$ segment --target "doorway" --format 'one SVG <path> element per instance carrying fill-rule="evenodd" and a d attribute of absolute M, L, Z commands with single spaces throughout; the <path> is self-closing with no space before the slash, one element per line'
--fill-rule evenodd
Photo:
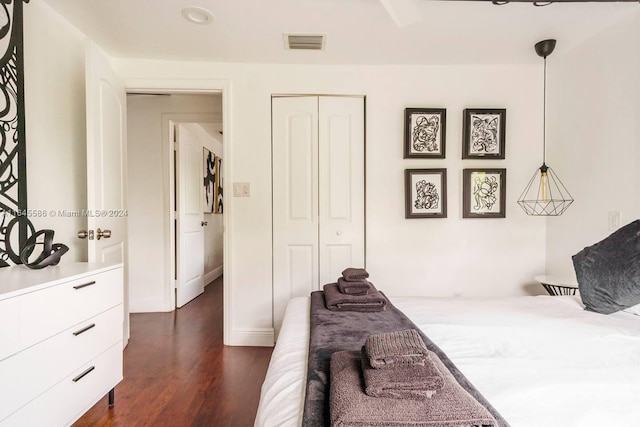
<path fill-rule="evenodd" d="M 128 172 L 130 211 L 130 264 L 132 268 L 130 290 L 132 312 L 172 311 L 176 306 L 175 289 L 178 270 L 175 247 L 176 235 L 176 200 L 173 188 L 177 183 L 174 166 L 175 155 L 173 135 L 178 123 L 188 123 L 200 130 L 205 137 L 222 139 L 222 130 L 225 126 L 223 113 L 225 100 L 224 85 L 219 85 L 221 89 L 211 89 L 194 92 L 162 88 L 127 88 L 129 152 Z M 208 218 L 202 221 L 211 224 L 219 224 L 215 254 L 209 250 L 205 275 L 206 285 L 224 272 L 225 258 L 224 215 L 216 215 L 215 219 Z M 216 155 L 224 160 L 226 147 L 220 142 Z M 201 146 L 198 164 L 200 169 L 203 164 L 203 149 Z M 153 137 L 143 130 L 149 127 L 153 128 Z M 173 87 L 169 81 L 166 87 Z M 199 181 L 202 190 L 202 177 Z M 213 257 L 219 261 L 212 262 Z"/>

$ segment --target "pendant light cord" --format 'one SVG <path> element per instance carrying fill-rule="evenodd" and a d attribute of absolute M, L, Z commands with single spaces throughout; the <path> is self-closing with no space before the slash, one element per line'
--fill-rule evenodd
<path fill-rule="evenodd" d="M 546 79 L 547 75 L 546 68 L 546 56 L 544 56 L 543 89 L 543 146 L 543 165 L 546 164 Z"/>

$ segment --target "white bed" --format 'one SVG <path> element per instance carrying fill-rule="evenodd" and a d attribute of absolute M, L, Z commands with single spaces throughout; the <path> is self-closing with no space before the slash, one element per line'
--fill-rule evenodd
<path fill-rule="evenodd" d="M 432 298 L 402 297 L 390 298 L 391 302 L 401 310 L 445 352 L 462 372 L 513 427 L 630 426 L 640 425 L 640 316 L 622 312 L 606 315 L 584 311 L 578 296 L 538 296 L 482 299 L 478 298 Z M 295 298 L 289 302 L 279 336 L 262 389 L 255 427 L 299 426 L 302 418 L 309 332 L 309 298 Z"/>

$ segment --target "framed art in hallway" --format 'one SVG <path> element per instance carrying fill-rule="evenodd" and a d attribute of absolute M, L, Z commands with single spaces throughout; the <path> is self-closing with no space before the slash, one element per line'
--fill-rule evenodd
<path fill-rule="evenodd" d="M 447 199 L 446 195 L 447 191 L 446 169 L 442 168 L 436 168 L 432 169 L 405 169 L 405 218 L 447 218 Z"/>
<path fill-rule="evenodd" d="M 505 159 L 506 113 L 506 109 L 465 109 L 463 116 L 463 142 L 462 159 Z"/>
<path fill-rule="evenodd" d="M 216 214 L 223 214 L 223 192 L 222 169 L 222 158 L 219 156 L 215 156 L 215 206 L 214 210 Z"/>
<path fill-rule="evenodd" d="M 405 115 L 404 156 L 404 158 L 445 158 L 446 138 L 446 109 L 442 108 L 405 108 Z"/>
<path fill-rule="evenodd" d="M 204 213 L 215 213 L 216 205 L 216 189 L 217 181 L 216 168 L 215 155 L 206 148 L 203 147 L 203 162 L 204 180 L 203 178 L 204 186 Z"/>
<path fill-rule="evenodd" d="M 463 169 L 463 218 L 505 218 L 506 194 L 506 169 Z"/>

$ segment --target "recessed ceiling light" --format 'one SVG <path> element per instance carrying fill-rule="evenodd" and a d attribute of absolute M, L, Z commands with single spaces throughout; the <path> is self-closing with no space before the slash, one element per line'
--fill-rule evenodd
<path fill-rule="evenodd" d="M 214 17 L 212 13 L 204 8 L 198 7 L 187 7 L 181 10 L 182 16 L 187 20 L 192 23 L 202 25 L 206 25 L 211 23 L 214 21 Z"/>

